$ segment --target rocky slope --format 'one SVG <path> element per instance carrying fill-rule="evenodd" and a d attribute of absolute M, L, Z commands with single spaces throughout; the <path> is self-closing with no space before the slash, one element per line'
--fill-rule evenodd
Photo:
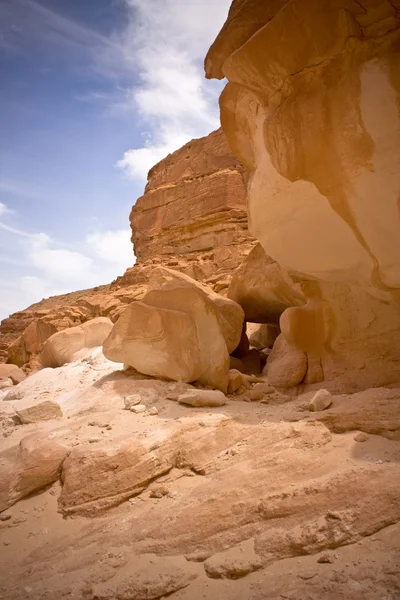
<path fill-rule="evenodd" d="M 10 390 L 1 391 L 0 429 L 3 435 L 0 447 L 0 541 L 2 548 L 0 595 L 5 600 L 52 600 L 63 597 L 112 600 L 155 599 L 171 594 L 176 599 L 258 600 L 279 598 L 317 600 L 397 598 L 400 592 L 400 461 L 399 389 L 375 389 L 353 395 L 332 396 L 326 410 L 309 412 L 311 392 L 291 400 L 265 385 L 255 402 L 243 402 L 243 394 L 229 394 L 223 406 L 200 408 L 186 405 L 187 392 L 201 392 L 200 387 L 149 378 L 104 358 L 100 348 L 91 350 L 83 359 L 57 369 L 43 369 Z"/>

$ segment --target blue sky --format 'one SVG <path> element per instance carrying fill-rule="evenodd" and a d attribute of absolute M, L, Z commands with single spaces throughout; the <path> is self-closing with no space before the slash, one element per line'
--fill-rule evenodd
<path fill-rule="evenodd" d="M 46 0 L 0 0 L 0 235 L 0 319 L 45 297 L 109 282 L 135 262 L 130 241 L 129 212 L 137 197 L 142 194 L 147 172 L 156 162 L 194 137 L 202 136 L 218 127 L 218 97 L 222 83 L 205 81 L 202 68 L 203 57 L 226 18 L 231 0 Z"/>

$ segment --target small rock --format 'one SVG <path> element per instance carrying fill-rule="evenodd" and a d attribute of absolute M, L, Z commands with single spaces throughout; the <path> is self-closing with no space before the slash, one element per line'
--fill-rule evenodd
<path fill-rule="evenodd" d="M 102 438 L 98 437 L 93 437 L 88 439 L 89 443 L 96 443 L 102 441 Z"/>
<path fill-rule="evenodd" d="M 5 512 L 0 514 L 0 521 L 6 521 L 11 519 L 12 515 L 9 513 L 5 513 Z"/>
<path fill-rule="evenodd" d="M 3 544 L 4 546 L 8 546 L 10 542 L 5 540 L 4 539 Z"/>
<path fill-rule="evenodd" d="M 7 393 L 7 395 L 2 399 L 5 401 L 13 401 L 20 400 L 24 397 L 24 393 L 20 390 L 11 390 L 11 391 Z"/>
<path fill-rule="evenodd" d="M 251 401 L 259 401 L 263 399 L 265 395 L 265 393 L 261 390 L 260 390 L 253 389 L 249 391 L 249 396 Z"/>
<path fill-rule="evenodd" d="M 324 564 L 331 564 L 335 561 L 336 557 L 336 555 L 327 553 L 324 553 L 318 558 L 317 563 Z"/>
<path fill-rule="evenodd" d="M 229 394 L 233 394 L 239 390 L 243 384 L 245 380 L 242 373 L 239 370 L 235 369 L 230 369 L 228 376 L 228 392 Z M 249 389 L 250 385 L 249 386 L 248 384 L 247 389 Z"/>
<path fill-rule="evenodd" d="M 163 486 L 159 486 L 155 488 L 150 492 L 150 498 L 154 498 L 158 499 L 169 495 L 170 493 L 168 488 Z"/>
<path fill-rule="evenodd" d="M 26 379 L 26 375 L 21 369 L 17 369 L 19 370 L 16 370 L 10 374 L 10 378 L 13 384 L 16 385 L 17 385 Z"/>
<path fill-rule="evenodd" d="M 354 440 L 361 443 L 367 441 L 369 438 L 370 437 L 366 434 L 362 432 L 361 432 L 356 435 L 355 434 Z"/>
<path fill-rule="evenodd" d="M 204 568 L 208 577 L 215 579 L 238 579 L 260 569 L 264 566 L 264 562 L 262 558 L 255 553 L 254 548 L 253 539 L 243 542 L 237 546 L 215 554 L 209 558 L 204 563 Z"/>
<path fill-rule="evenodd" d="M 124 401 L 125 409 L 130 411 L 131 407 L 141 404 L 142 399 L 140 395 L 138 394 L 133 394 L 126 397 L 125 397 Z"/>
<path fill-rule="evenodd" d="M 158 415 L 159 412 L 157 408 L 153 406 L 149 409 L 148 414 L 153 416 Z"/>
<path fill-rule="evenodd" d="M 329 391 L 325 389 L 321 389 L 314 395 L 309 404 L 308 409 L 309 411 L 313 411 L 317 412 L 322 411 L 328 408 L 332 403 L 332 397 Z"/>
<path fill-rule="evenodd" d="M 147 410 L 147 406 L 143 404 L 139 404 L 131 406 L 129 410 L 134 413 L 137 414 L 145 412 Z"/>
<path fill-rule="evenodd" d="M 4 379 L 0 380 L 0 390 L 3 390 L 8 388 L 13 387 L 13 383 L 11 379 L 9 378 Z"/>
<path fill-rule="evenodd" d="M 63 416 L 60 406 L 55 402 L 48 400 L 37 404 L 29 405 L 16 409 L 17 414 L 23 424 L 35 423 L 38 422 L 58 418 Z"/>
<path fill-rule="evenodd" d="M 210 551 L 204 550 L 203 551 L 199 551 L 191 553 L 192 554 L 185 555 L 185 559 L 189 562 L 203 562 L 209 558 L 210 556 Z"/>
<path fill-rule="evenodd" d="M 192 390 L 178 396 L 178 401 L 179 403 L 195 407 L 218 407 L 226 404 L 227 399 L 225 395 L 220 391 L 216 390 L 210 390 L 200 389 L 198 390 Z"/>

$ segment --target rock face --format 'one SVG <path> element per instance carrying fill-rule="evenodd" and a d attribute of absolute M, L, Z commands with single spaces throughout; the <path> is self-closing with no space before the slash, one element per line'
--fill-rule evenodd
<path fill-rule="evenodd" d="M 242 245 L 248 243 L 246 200 L 246 194 L 243 178 L 243 168 L 237 159 L 232 155 L 222 131 L 218 130 L 206 137 L 191 141 L 178 151 L 170 155 L 151 169 L 144 195 L 138 199 L 131 212 L 132 239 L 138 261 L 145 262 L 151 259 L 166 260 L 194 256 L 197 262 L 199 253 L 214 253 L 201 267 L 210 277 L 217 270 L 212 265 L 228 261 L 230 269 L 238 264 L 243 253 Z"/>
<path fill-rule="evenodd" d="M 212 302 L 217 308 L 218 319 L 223 336 L 229 353 L 232 353 L 238 346 L 240 342 L 242 329 L 244 318 L 244 312 L 241 306 L 236 302 L 230 299 L 224 297 L 214 292 L 207 286 L 203 286 L 188 276 L 171 269 L 163 267 L 158 267 L 151 270 L 149 281 L 148 291 L 156 289 L 161 289 L 165 286 L 175 286 L 179 288 L 194 287 L 202 291 Z"/>
<path fill-rule="evenodd" d="M 243 307 L 247 321 L 266 324 L 278 323 L 281 315 L 288 308 L 294 306 L 302 306 L 306 301 L 299 285 L 294 283 L 285 270 L 281 268 L 279 264 L 267 255 L 261 245 L 257 244 L 251 251 L 242 264 L 235 272 L 228 290 L 227 296 Z"/>
<path fill-rule="evenodd" d="M 249 227 L 267 253 L 300 284 L 306 301 L 303 306 L 288 308 L 279 319 L 283 336 L 292 348 L 307 355 L 308 368 L 303 383 L 325 383 L 328 389 L 353 391 L 400 380 L 400 234 L 399 198 L 400 188 L 400 119 L 398 110 L 400 86 L 398 45 L 400 18 L 398 1 L 355 2 L 351 0 L 284 0 L 266 3 L 261 0 L 235 0 L 227 21 L 206 58 L 206 75 L 230 80 L 220 99 L 222 126 L 232 150 L 250 172 L 248 191 Z"/>

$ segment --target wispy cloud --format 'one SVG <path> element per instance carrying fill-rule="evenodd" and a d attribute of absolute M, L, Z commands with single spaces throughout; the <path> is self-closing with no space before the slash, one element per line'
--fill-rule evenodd
<path fill-rule="evenodd" d="M 0 191 L 4 193 L 22 197 L 35 200 L 42 200 L 44 196 L 43 192 L 40 190 L 35 188 L 33 184 L 2 177 L 0 180 Z"/>
<path fill-rule="evenodd" d="M 6 254 L 0 246 L 1 262 L 10 268 L 8 275 L 0 278 L 0 320 L 11 313 L 24 308 L 44 297 L 68 292 L 110 282 L 127 268 L 133 265 L 135 260 L 131 243 L 129 229 L 111 230 L 93 230 L 87 233 L 83 239 L 78 241 L 75 248 L 42 232 L 29 232 L 17 227 L 11 226 L 4 222 L 11 212 L 6 205 L 0 202 L 0 228 L 5 232 L 1 239 L 1 245 L 4 249 L 13 248 L 13 255 Z M 19 275 L 18 267 L 22 269 L 22 275 Z"/>
<path fill-rule="evenodd" d="M 116 41 L 88 27 L 84 26 L 33 0 L 14 0 L 0 4 L 0 15 L 2 23 L 0 40 L 4 43 L 14 47 L 19 39 L 20 43 L 26 35 L 28 30 L 30 35 L 40 34 L 55 43 L 81 47 L 89 47 L 100 46 L 117 49 Z"/>
<path fill-rule="evenodd" d="M 221 85 L 215 82 L 208 82 L 204 79 L 202 63 L 205 53 L 226 17 L 230 0 L 208 3 L 201 0 L 189 0 L 184 3 L 173 0 L 164 0 L 162 11 L 158 0 L 126 0 L 130 10 L 128 23 L 124 32 L 120 33 L 120 43 L 126 63 L 131 64 L 140 76 L 128 91 L 125 106 L 132 108 L 139 118 L 146 134 L 143 146 L 127 150 L 117 166 L 125 170 L 132 178 L 145 179 L 148 171 L 156 162 L 194 137 L 205 135 L 219 126 L 217 97 Z"/>
<path fill-rule="evenodd" d="M 5 204 L 1 202 L 0 203 L 0 218 L 6 215 L 15 213 L 14 212 L 12 209 L 11 209 Z"/>
<path fill-rule="evenodd" d="M 165 155 L 177 149 L 192 138 L 204 135 L 219 126 L 217 98 L 222 83 L 205 80 L 203 72 L 203 57 L 225 19 L 231 1 L 206 2 L 202 0 L 126 0 L 119 5 L 126 8 L 126 25 L 108 36 L 74 21 L 35 0 L 14 0 L 5 6 L 0 5 L 0 18 L 5 23 L 0 29 L 3 40 L 18 38 L 18 32 L 12 31 L 10 14 L 18 18 L 20 43 L 27 33 L 72 51 L 84 52 L 92 69 L 115 82 L 114 91 L 88 90 L 73 97 L 77 100 L 104 103 L 106 114 L 124 113 L 142 126 L 143 142 L 127 150 L 116 165 L 133 178 L 145 180 L 149 169 Z"/>

